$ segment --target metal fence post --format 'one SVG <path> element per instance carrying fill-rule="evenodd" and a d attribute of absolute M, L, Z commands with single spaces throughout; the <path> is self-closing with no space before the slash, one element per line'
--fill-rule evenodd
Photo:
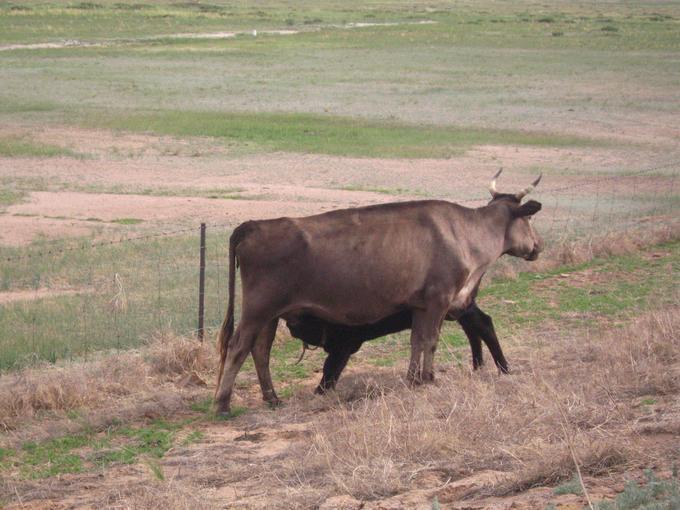
<path fill-rule="evenodd" d="M 200 223 L 200 259 L 199 282 L 199 293 L 198 316 L 198 339 L 202 342 L 204 338 L 204 308 L 205 286 L 205 264 L 206 242 L 206 223 Z"/>

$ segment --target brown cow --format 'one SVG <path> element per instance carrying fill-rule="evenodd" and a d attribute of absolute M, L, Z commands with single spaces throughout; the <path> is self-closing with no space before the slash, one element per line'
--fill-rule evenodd
<path fill-rule="evenodd" d="M 469 208 L 450 202 L 432 200 L 392 203 L 334 211 L 302 218 L 285 218 L 245 222 L 237 227 L 230 238 L 229 257 L 229 305 L 218 339 L 221 357 L 216 398 L 218 413 L 229 413 L 231 395 L 236 376 L 248 353 L 252 353 L 264 400 L 277 403 L 269 368 L 269 356 L 279 318 L 290 321 L 300 316 L 313 316 L 325 321 L 350 326 L 372 324 L 405 310 L 411 313 L 411 356 L 406 378 L 413 383 L 434 380 L 433 360 L 442 320 L 448 315 L 460 315 L 470 306 L 481 279 L 491 264 L 504 253 L 534 261 L 542 249 L 542 241 L 528 220 L 542 208 L 540 203 L 531 200 L 521 205 L 521 199 L 539 182 L 540 176 L 531 186 L 516 194 L 497 193 L 495 185 L 499 172 L 491 182 L 492 199 L 485 207 Z M 236 259 L 240 262 L 242 285 L 242 311 L 240 323 L 234 332 L 234 303 Z"/>

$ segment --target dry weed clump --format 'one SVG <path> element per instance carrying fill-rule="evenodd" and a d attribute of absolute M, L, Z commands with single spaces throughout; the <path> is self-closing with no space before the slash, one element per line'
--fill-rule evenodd
<path fill-rule="evenodd" d="M 455 369 L 442 377 L 436 385 L 376 394 L 374 388 L 372 397 L 341 404 L 315 425 L 310 456 L 306 462 L 323 470 L 339 492 L 366 499 L 388 496 L 412 488 L 418 473 L 424 470 L 440 470 L 454 477 L 478 470 L 499 471 L 499 482 L 490 492 L 503 494 L 570 478 L 574 471 L 574 457 L 585 475 L 598 475 L 637 461 L 649 461 L 650 452 L 635 446 L 630 425 L 635 410 L 631 400 L 636 396 L 680 391 L 680 307 L 647 315 L 626 328 L 592 336 L 583 343 L 577 339 L 553 340 L 531 359 L 530 366 L 513 375 L 500 377 L 490 371 L 472 374 L 466 369 Z"/>
<path fill-rule="evenodd" d="M 204 372 L 216 370 L 216 356 L 210 342 L 199 342 L 195 339 L 179 337 L 168 331 L 168 333 L 158 333 L 153 336 L 146 351 L 145 361 L 148 363 L 153 374 L 162 375 L 176 375 L 191 372 Z"/>
<path fill-rule="evenodd" d="M 97 407 L 102 405 L 103 401 L 122 396 L 138 390 L 146 384 L 147 368 L 138 356 L 126 353 L 89 362 L 76 362 L 58 366 L 45 366 L 27 369 L 4 375 L 0 381 L 0 428 L 12 429 L 16 421 L 31 418 L 42 411 L 67 411 L 83 407 Z"/>
<path fill-rule="evenodd" d="M 13 430 L 20 424 L 37 417 L 62 417 L 70 411 L 82 410 L 93 416 L 93 420 L 106 422 L 116 416 L 153 413 L 153 407 L 167 408 L 169 402 L 160 395 L 164 384 L 179 374 L 196 371 L 205 372 L 214 369 L 212 346 L 189 339 L 157 335 L 147 347 L 140 350 L 102 354 L 93 360 L 69 362 L 58 365 L 42 365 L 3 375 L 0 381 L 0 430 Z M 99 409 L 110 409 L 110 416 L 102 417 Z M 177 394 L 178 389 L 173 386 L 172 391 Z"/>
<path fill-rule="evenodd" d="M 102 507 L 113 509 L 177 510 L 204 510 L 213 509 L 219 507 L 213 502 L 209 502 L 194 491 L 172 481 L 154 481 L 148 480 L 142 483 L 113 488 L 109 491 L 100 502 Z"/>

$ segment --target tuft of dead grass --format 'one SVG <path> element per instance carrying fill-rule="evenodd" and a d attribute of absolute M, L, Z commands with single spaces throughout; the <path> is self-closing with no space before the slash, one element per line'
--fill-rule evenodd
<path fill-rule="evenodd" d="M 145 483 L 128 486 L 118 487 L 109 491 L 100 503 L 103 507 L 111 509 L 179 510 L 202 510 L 213 509 L 218 506 L 213 502 L 206 501 L 205 496 L 199 496 L 193 491 L 172 481 L 165 482 L 159 481 L 146 481 Z"/>
<path fill-rule="evenodd" d="M 202 343 L 192 338 L 180 337 L 171 332 L 155 333 L 145 351 L 145 360 L 154 375 L 176 375 L 191 372 L 210 372 L 216 370 L 216 355 L 209 343 Z"/>

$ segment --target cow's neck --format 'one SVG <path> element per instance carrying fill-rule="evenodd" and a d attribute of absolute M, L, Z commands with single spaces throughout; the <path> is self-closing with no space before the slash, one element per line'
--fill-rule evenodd
<path fill-rule="evenodd" d="M 504 254 L 506 250 L 505 242 L 508 225 L 510 220 L 510 216 L 508 208 L 496 203 L 493 203 L 475 210 L 477 217 L 476 226 L 478 233 L 474 238 L 469 240 L 472 253 L 477 266 L 484 271 L 494 262 Z"/>
<path fill-rule="evenodd" d="M 464 276 L 460 286 L 450 305 L 450 311 L 454 314 L 466 309 L 475 297 L 480 281 L 492 263 L 496 261 L 505 251 L 505 236 L 508 220 L 507 208 L 501 207 L 492 204 L 470 211 L 474 218 L 473 224 L 474 232 L 468 232 L 466 236 L 465 253 L 463 262 Z"/>

